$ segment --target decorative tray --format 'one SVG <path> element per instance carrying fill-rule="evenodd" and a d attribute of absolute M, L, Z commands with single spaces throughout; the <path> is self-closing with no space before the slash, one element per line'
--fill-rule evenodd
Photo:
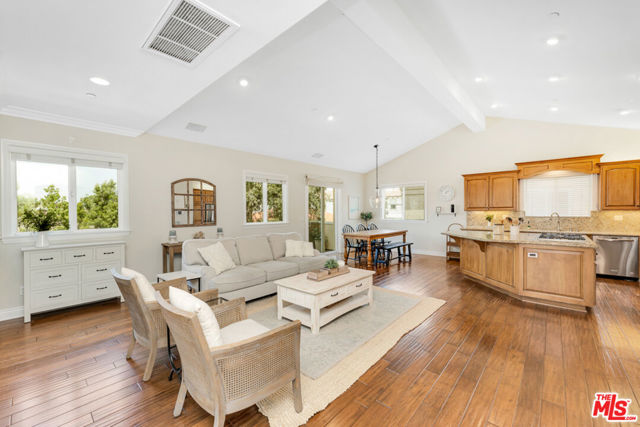
<path fill-rule="evenodd" d="M 309 271 L 307 275 L 308 280 L 321 281 L 334 277 L 349 273 L 349 267 L 345 266 L 341 266 L 341 267 L 333 269 L 325 269 L 325 268 Z"/>

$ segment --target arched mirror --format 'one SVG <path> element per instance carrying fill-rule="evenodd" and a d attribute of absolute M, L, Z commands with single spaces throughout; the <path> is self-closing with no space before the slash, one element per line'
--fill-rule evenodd
<path fill-rule="evenodd" d="M 216 225 L 217 218 L 216 209 L 216 186 L 209 182 L 201 179 L 193 178 L 187 178 L 174 181 L 171 185 L 172 203 L 171 214 L 173 227 L 184 227 L 199 226 Z"/>

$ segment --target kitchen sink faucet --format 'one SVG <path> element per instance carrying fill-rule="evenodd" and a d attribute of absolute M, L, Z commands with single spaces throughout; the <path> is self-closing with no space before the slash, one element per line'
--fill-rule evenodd
<path fill-rule="evenodd" d="M 557 212 L 553 212 L 550 216 L 550 220 L 553 221 L 554 216 L 557 217 L 557 224 L 556 228 L 559 233 L 560 229 L 560 216 Z"/>

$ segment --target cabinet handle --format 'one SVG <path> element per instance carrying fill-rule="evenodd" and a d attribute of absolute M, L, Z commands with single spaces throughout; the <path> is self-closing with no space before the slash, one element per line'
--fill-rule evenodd
<path fill-rule="evenodd" d="M 110 251 L 108 252 L 103 252 L 104 255 L 114 254 L 114 251 Z"/>
<path fill-rule="evenodd" d="M 96 269 L 96 272 L 103 272 L 109 270 L 106 268 L 102 268 L 100 269 Z"/>
<path fill-rule="evenodd" d="M 47 257 L 49 258 L 42 258 L 38 259 L 41 261 L 45 261 L 52 260 L 55 258 L 51 257 Z"/>
<path fill-rule="evenodd" d="M 364 284 L 361 283 L 357 285 L 356 284 L 356 288 L 360 287 Z"/>
<path fill-rule="evenodd" d="M 105 287 L 97 287 L 96 290 L 104 290 L 108 288 L 108 286 L 103 286 Z"/>
<path fill-rule="evenodd" d="M 49 275 L 48 278 L 50 278 L 50 279 L 62 277 L 62 275 L 60 274 L 56 275 Z"/>
<path fill-rule="evenodd" d="M 58 294 L 56 295 L 52 295 L 48 296 L 49 299 L 61 297 L 62 295 L 63 294 Z"/>
<path fill-rule="evenodd" d="M 79 258 L 84 257 L 87 255 L 85 254 L 81 254 L 79 255 L 73 255 L 74 258 Z"/>
<path fill-rule="evenodd" d="M 338 295 L 340 293 L 338 292 L 335 293 L 330 295 L 332 297 L 334 297 Z"/>

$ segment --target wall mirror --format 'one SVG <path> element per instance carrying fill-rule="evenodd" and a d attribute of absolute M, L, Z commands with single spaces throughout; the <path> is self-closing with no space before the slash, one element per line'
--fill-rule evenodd
<path fill-rule="evenodd" d="M 173 182 L 171 186 L 172 208 L 171 206 L 172 227 L 186 227 L 197 226 L 216 225 L 217 218 L 216 209 L 216 186 L 209 182 L 201 179 L 193 178 L 185 178 Z"/>

